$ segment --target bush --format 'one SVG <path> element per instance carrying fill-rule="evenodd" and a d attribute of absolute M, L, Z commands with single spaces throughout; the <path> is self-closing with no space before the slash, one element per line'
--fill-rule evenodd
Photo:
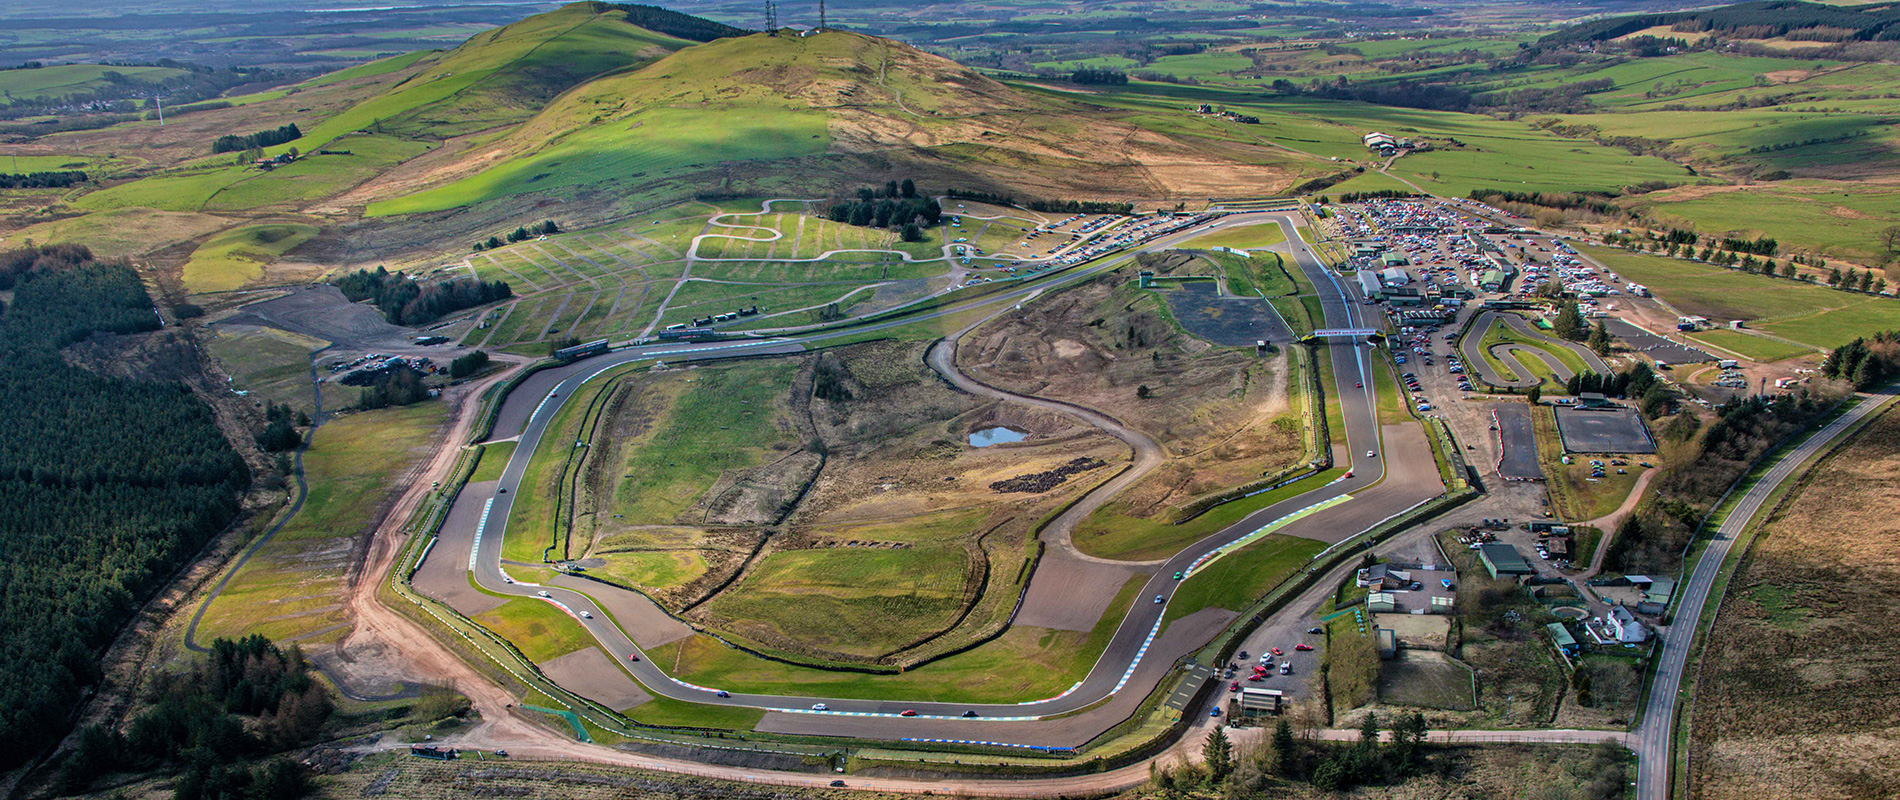
<path fill-rule="evenodd" d="M 488 365 L 490 358 L 485 351 L 478 350 L 452 360 L 450 367 L 450 377 L 456 379 L 461 379 L 477 373 Z"/>

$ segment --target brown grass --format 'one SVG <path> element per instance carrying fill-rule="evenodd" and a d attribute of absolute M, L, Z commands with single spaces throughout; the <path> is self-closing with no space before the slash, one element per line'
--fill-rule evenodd
<path fill-rule="evenodd" d="M 1900 788 L 1900 685 L 1894 674 L 1900 651 L 1893 624 L 1900 607 L 1900 522 L 1892 512 L 1900 489 L 1900 416 L 1890 410 L 1814 471 L 1805 488 L 1768 524 L 1739 568 L 1718 614 L 1702 660 L 1691 730 L 1692 797 L 1702 798 L 1860 798 L 1893 796 Z"/>

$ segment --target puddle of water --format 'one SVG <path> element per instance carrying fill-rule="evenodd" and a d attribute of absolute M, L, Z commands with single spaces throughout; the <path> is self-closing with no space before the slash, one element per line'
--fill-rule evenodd
<path fill-rule="evenodd" d="M 994 427 L 972 432 L 969 436 L 969 443 L 976 447 L 984 447 L 997 444 L 1022 441 L 1029 435 L 1025 432 L 1019 431 L 1004 427 Z"/>

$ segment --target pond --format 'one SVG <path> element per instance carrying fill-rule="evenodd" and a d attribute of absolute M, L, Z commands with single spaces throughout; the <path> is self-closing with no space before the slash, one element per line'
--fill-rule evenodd
<path fill-rule="evenodd" d="M 1021 441 L 1027 437 L 1028 433 L 1005 427 L 993 427 L 972 432 L 969 436 L 969 443 L 976 447 L 984 447 L 997 444 Z"/>

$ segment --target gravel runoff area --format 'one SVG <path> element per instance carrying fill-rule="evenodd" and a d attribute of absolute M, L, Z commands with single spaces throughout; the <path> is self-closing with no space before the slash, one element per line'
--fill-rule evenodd
<path fill-rule="evenodd" d="M 1542 480 L 1544 476 L 1540 467 L 1531 416 L 1531 409 L 1526 405 L 1515 403 L 1498 403 L 1493 410 L 1501 446 L 1501 453 L 1497 466 L 1498 475 L 1507 480 Z"/>
<path fill-rule="evenodd" d="M 1036 567 L 1036 579 L 1032 581 L 1013 624 L 1033 627 L 1084 632 L 1092 630 L 1116 595 L 1131 577 L 1138 573 L 1151 574 L 1151 570 L 1138 570 L 1128 566 L 1077 558 L 1060 549 L 1049 549 Z"/>
<path fill-rule="evenodd" d="M 1209 281 L 1192 281 L 1158 292 L 1165 299 L 1177 321 L 1191 334 L 1199 338 L 1225 346 L 1248 346 L 1263 340 L 1275 345 L 1284 345 L 1293 341 L 1292 331 L 1267 300 L 1235 296 L 1218 296 L 1216 283 Z"/>
<path fill-rule="evenodd" d="M 550 679 L 584 697 L 616 710 L 626 710 L 653 699 L 630 676 L 598 648 L 590 646 L 550 660 L 538 663 L 537 667 Z"/>
<path fill-rule="evenodd" d="M 377 350 L 401 353 L 462 353 L 462 349 L 451 347 L 418 348 L 413 341 L 420 331 L 391 324 L 371 305 L 349 302 L 336 287 L 328 285 L 294 287 L 285 295 L 244 305 L 233 315 L 218 320 L 213 324 L 254 325 L 275 328 L 331 342 L 340 350 L 351 351 Z"/>
<path fill-rule="evenodd" d="M 1623 340 L 1631 349 L 1644 353 L 1659 362 L 1672 365 L 1715 360 L 1712 356 L 1703 350 L 1677 343 L 1621 319 L 1612 318 L 1605 321 L 1606 330 L 1614 337 Z"/>
<path fill-rule="evenodd" d="M 1635 410 L 1621 407 L 1606 409 L 1587 409 L 1561 408 L 1557 410 L 1557 421 L 1565 449 L 1574 453 L 1615 453 L 1644 454 L 1657 452 L 1655 443 Z"/>

